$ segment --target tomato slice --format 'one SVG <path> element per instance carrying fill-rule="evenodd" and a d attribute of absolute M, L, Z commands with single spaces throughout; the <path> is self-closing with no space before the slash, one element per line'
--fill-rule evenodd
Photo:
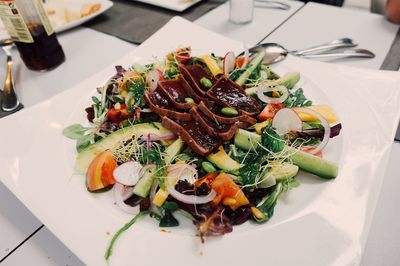
<path fill-rule="evenodd" d="M 237 58 L 235 63 L 236 67 L 236 69 L 238 69 L 242 68 L 243 65 L 245 61 L 245 58 L 242 56 L 241 56 Z"/>
<path fill-rule="evenodd" d="M 248 205 L 249 201 L 241 189 L 228 175 L 224 173 L 220 173 L 211 184 L 211 188 L 216 191 L 217 195 L 210 204 L 215 206 L 225 199 L 228 198 L 234 199 L 234 203 L 228 206 L 233 210 L 235 210 L 241 206 Z"/>
<path fill-rule="evenodd" d="M 199 187 L 204 183 L 209 187 L 211 187 L 211 184 L 215 179 L 218 175 L 218 173 L 217 172 L 213 172 L 201 178 L 195 182 L 195 186 L 198 187 Z"/>
<path fill-rule="evenodd" d="M 113 176 L 113 172 L 117 165 L 117 163 L 111 151 L 105 150 L 97 155 L 94 159 L 89 166 L 86 176 L 86 183 L 89 191 L 95 191 L 106 187 L 115 183 L 115 180 Z"/>
<path fill-rule="evenodd" d="M 309 153 L 315 149 L 312 147 L 300 147 L 300 150 L 305 152 Z M 322 151 L 317 152 L 316 154 L 312 154 L 319 157 L 322 158 Z"/>
<path fill-rule="evenodd" d="M 126 104 L 121 104 L 120 108 L 116 109 L 115 107 L 110 108 L 108 112 L 107 113 L 107 117 L 113 122 L 118 124 L 119 123 L 129 118 L 129 112 L 127 107 Z"/>
<path fill-rule="evenodd" d="M 258 116 L 259 119 L 261 120 L 272 119 L 275 115 L 277 111 L 285 107 L 283 103 L 268 103 L 263 110 Z"/>
<path fill-rule="evenodd" d="M 174 55 L 178 62 L 183 64 L 187 62 L 191 57 L 191 48 L 189 47 L 184 47 L 186 48 L 181 48 L 176 51 L 174 51 Z"/>

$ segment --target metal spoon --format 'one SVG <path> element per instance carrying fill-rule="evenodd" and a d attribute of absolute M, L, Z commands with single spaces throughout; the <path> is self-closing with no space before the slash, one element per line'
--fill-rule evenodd
<path fill-rule="evenodd" d="M 15 88 L 12 73 L 12 62 L 13 64 L 11 50 L 12 46 L 11 45 L 13 42 L 8 39 L 0 41 L 0 45 L 2 49 L 3 49 L 7 56 L 7 70 L 6 77 L 3 89 L 3 93 L 2 106 L 1 105 L 2 110 L 7 112 L 11 112 L 15 110 L 19 107 L 19 102 L 15 92 Z"/>
<path fill-rule="evenodd" d="M 289 51 L 281 45 L 274 43 L 263 43 L 249 49 L 249 53 L 255 53 L 265 51 L 268 58 L 264 58 L 263 63 L 266 64 L 274 63 L 282 61 L 289 53 L 298 56 L 311 53 L 320 53 L 335 49 L 341 48 L 345 48 L 354 47 L 358 45 L 352 41 L 354 40 L 347 38 L 342 38 L 340 39 L 334 40 L 330 42 L 309 48 L 300 50 Z M 273 61 L 271 61 L 271 55 L 275 55 Z"/>

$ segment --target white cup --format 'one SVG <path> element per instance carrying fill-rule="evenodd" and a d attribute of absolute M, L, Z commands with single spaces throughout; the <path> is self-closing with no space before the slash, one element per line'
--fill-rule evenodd
<path fill-rule="evenodd" d="M 230 9 L 229 18 L 231 22 L 239 24 L 242 24 L 251 22 L 253 18 L 253 12 L 254 6 L 253 0 L 230 0 Z"/>

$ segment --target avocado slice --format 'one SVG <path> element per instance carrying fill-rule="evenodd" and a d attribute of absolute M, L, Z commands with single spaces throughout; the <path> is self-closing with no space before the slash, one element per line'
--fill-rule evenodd
<path fill-rule="evenodd" d="M 220 169 L 229 172 L 233 172 L 237 170 L 242 167 L 242 165 L 236 161 L 234 160 L 227 154 L 222 146 L 218 147 L 218 152 L 208 155 L 207 159 Z"/>
<path fill-rule="evenodd" d="M 143 123 L 120 129 L 112 133 L 106 137 L 100 140 L 89 146 L 78 154 L 76 158 L 75 165 L 75 170 L 79 173 L 86 173 L 87 170 L 90 164 L 96 156 L 98 154 L 103 151 L 108 149 L 112 149 L 118 147 L 121 142 L 129 140 L 133 135 L 143 135 L 152 134 L 159 135 L 164 134 L 171 133 L 168 129 L 164 128 L 160 123 Z"/>
<path fill-rule="evenodd" d="M 285 162 L 283 162 L 283 163 L 277 166 L 270 169 L 265 175 L 263 179 L 257 186 L 257 187 L 261 188 L 265 188 L 269 187 L 269 183 L 268 179 L 270 178 L 274 178 L 276 182 L 278 182 L 286 180 L 291 178 L 297 175 L 299 168 L 297 165 L 295 165 Z"/>
<path fill-rule="evenodd" d="M 289 146 L 284 146 L 290 156 L 287 158 L 295 165 L 306 171 L 316 175 L 322 178 L 329 179 L 335 178 L 338 174 L 338 168 L 337 164 L 308 153 L 301 151 Z M 261 141 L 261 136 L 255 133 L 251 132 L 241 129 L 239 129 L 235 136 L 234 140 L 235 146 L 244 150 L 256 149 Z"/>

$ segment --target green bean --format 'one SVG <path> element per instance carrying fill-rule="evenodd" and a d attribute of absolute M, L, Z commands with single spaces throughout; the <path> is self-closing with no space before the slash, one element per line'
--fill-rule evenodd
<path fill-rule="evenodd" d="M 184 99 L 185 103 L 194 103 L 194 100 L 192 98 L 188 97 Z"/>
<path fill-rule="evenodd" d="M 203 76 L 200 80 L 200 83 L 206 88 L 210 88 L 212 87 L 212 83 L 208 78 L 204 77 Z"/>
<path fill-rule="evenodd" d="M 201 165 L 203 170 L 208 173 L 211 173 L 216 171 L 216 169 L 213 164 L 207 161 L 203 161 Z"/>
<path fill-rule="evenodd" d="M 225 107 L 221 109 L 221 113 L 227 116 L 236 116 L 238 115 L 238 111 L 234 108 L 230 107 Z"/>

